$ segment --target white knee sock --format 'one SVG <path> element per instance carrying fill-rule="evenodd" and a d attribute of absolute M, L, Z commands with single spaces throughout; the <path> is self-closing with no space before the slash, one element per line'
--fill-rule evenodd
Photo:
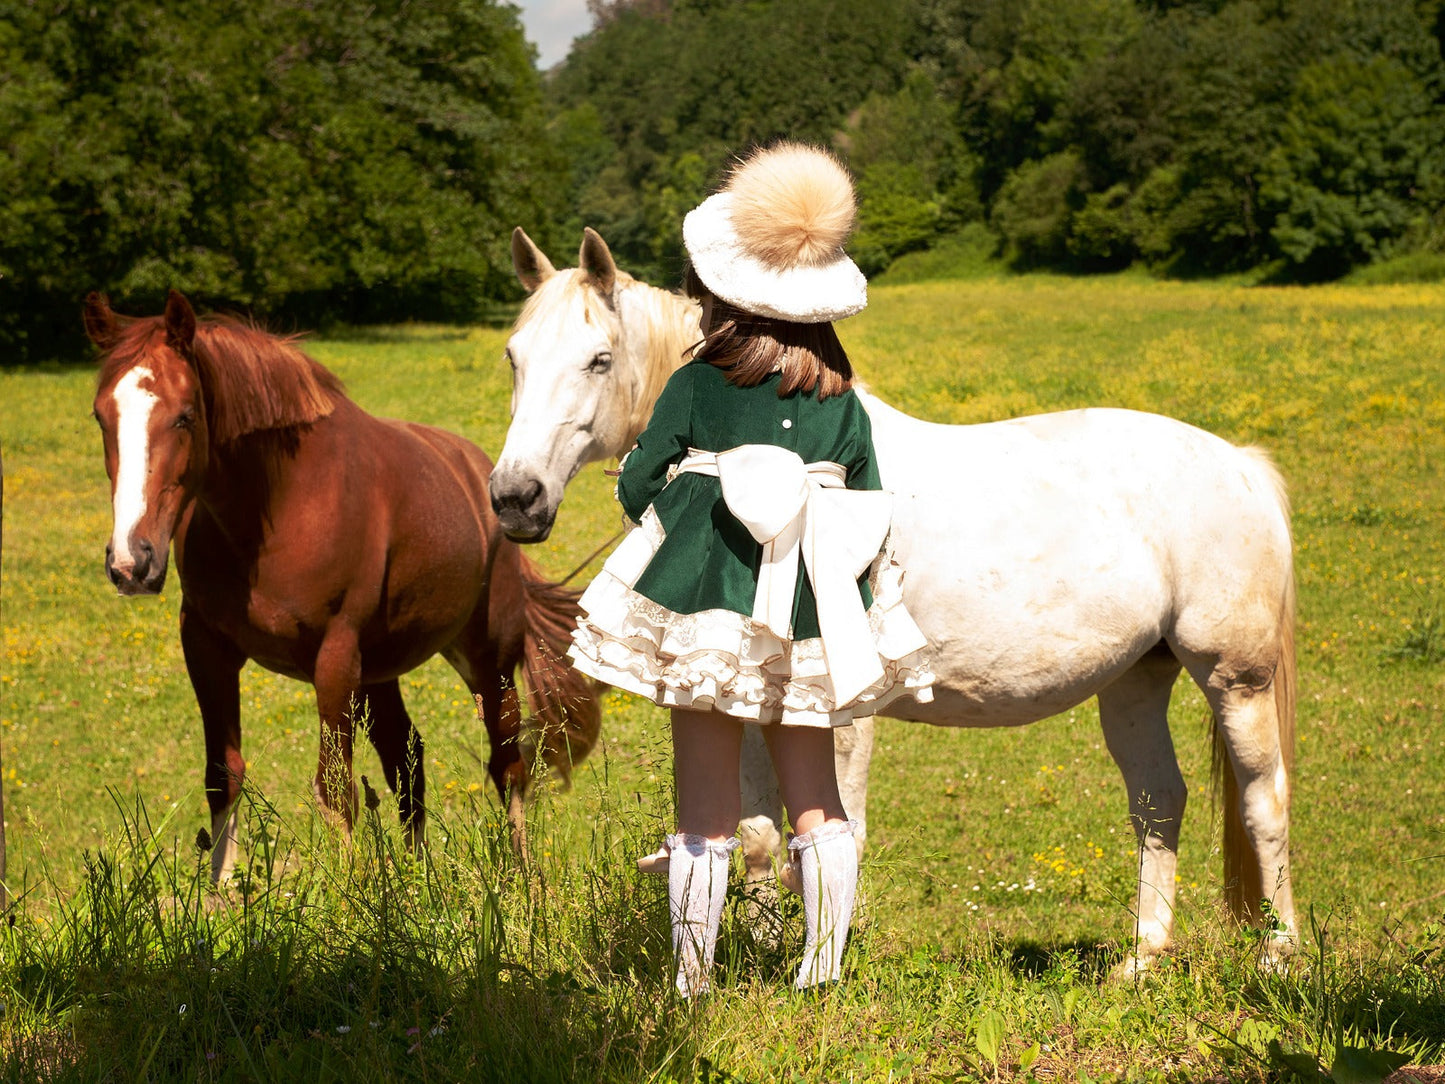
<path fill-rule="evenodd" d="M 706 992 L 727 888 L 731 852 L 740 844 L 736 838 L 715 842 L 702 835 L 680 833 L 668 836 L 667 845 L 670 855 L 668 871 L 670 912 L 678 994 L 690 998 Z"/>
<path fill-rule="evenodd" d="M 840 978 L 842 953 L 846 943 L 854 905 L 858 873 L 858 858 L 854 835 L 855 821 L 827 823 L 791 841 L 789 848 L 798 863 L 805 912 L 806 940 L 803 960 L 795 982 L 796 989 L 804 989 Z"/>

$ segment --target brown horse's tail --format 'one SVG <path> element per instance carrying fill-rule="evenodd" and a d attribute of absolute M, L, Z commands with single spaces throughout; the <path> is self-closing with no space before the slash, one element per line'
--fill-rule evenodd
<path fill-rule="evenodd" d="M 519 557 L 524 590 L 524 636 L 522 670 L 531 714 L 530 737 L 535 751 L 567 781 L 573 766 L 584 760 L 599 738 L 601 716 L 597 684 L 571 666 L 566 655 L 580 610 L 578 603 L 580 593 L 546 580 L 524 554 Z"/>
<path fill-rule="evenodd" d="M 1212 773 L 1222 802 L 1224 886 L 1226 901 L 1233 915 L 1241 921 L 1258 922 L 1262 920 L 1261 899 L 1272 898 L 1274 886 L 1262 883 L 1260 863 L 1243 825 L 1238 782 L 1216 720 L 1213 726 L 1213 756 Z M 1273 681 L 1273 691 L 1280 756 L 1289 786 L 1293 784 L 1296 720 L 1295 583 L 1291 570 L 1281 611 L 1279 634 L 1279 655 Z"/>

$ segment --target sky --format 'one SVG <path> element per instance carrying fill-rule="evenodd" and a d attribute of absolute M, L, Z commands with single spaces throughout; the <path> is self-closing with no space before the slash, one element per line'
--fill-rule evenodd
<path fill-rule="evenodd" d="M 591 21 L 586 9 L 586 0 L 512 0 L 520 10 L 527 38 L 539 48 L 538 68 L 546 71 L 565 57 L 574 38 L 590 30 Z"/>

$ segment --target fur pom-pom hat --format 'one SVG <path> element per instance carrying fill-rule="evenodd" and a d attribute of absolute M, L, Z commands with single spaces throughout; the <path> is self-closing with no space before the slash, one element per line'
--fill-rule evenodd
<path fill-rule="evenodd" d="M 841 319 L 861 311 L 867 304 L 865 277 L 843 250 L 857 217 L 854 190 L 848 172 L 834 157 L 821 149 L 796 143 L 784 143 L 755 153 L 735 167 L 723 188 L 686 215 L 683 227 L 684 243 L 697 276 L 715 296 L 746 312 L 801 323 L 819 323 Z"/>

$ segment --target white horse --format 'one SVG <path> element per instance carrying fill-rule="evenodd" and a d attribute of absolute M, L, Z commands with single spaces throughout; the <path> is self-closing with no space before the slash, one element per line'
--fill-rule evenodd
<path fill-rule="evenodd" d="M 930 643 L 937 680 L 931 705 L 899 699 L 885 711 L 891 717 L 947 726 L 1016 726 L 1044 719 L 1097 695 L 1104 739 L 1124 778 L 1141 851 L 1134 949 L 1119 970 L 1131 975 L 1168 947 L 1173 926 L 1178 838 L 1187 795 L 1166 721 L 1171 690 L 1182 668 L 1196 681 L 1212 709 L 1217 773 L 1223 782 L 1225 891 L 1236 916 L 1259 920 L 1266 900 L 1282 925 L 1272 935 L 1275 948 L 1288 950 L 1296 928 L 1287 849 L 1295 712 L 1294 583 L 1288 504 L 1281 478 L 1264 455 L 1165 417 L 1117 409 L 1084 409 L 979 425 L 949 426 L 919 421 L 860 391 L 870 417 L 882 481 L 896 495 L 892 539 L 905 572 L 905 602 Z M 699 336 L 697 305 L 619 272 L 601 236 L 586 230 L 577 269 L 558 271 L 519 228 L 511 239 L 515 270 L 530 294 L 506 350 L 514 375 L 511 428 L 490 482 L 493 504 L 508 535 L 519 542 L 546 538 L 567 483 L 584 464 L 624 454 L 645 425 L 660 387 Z M 753 839 L 776 844 L 779 804 L 762 755 L 744 764 L 745 810 L 772 818 Z M 862 748 L 839 751 L 844 787 L 861 779 L 864 790 L 847 795 L 851 815 L 862 815 L 871 729 L 852 736 Z M 749 854 L 750 878 L 769 861 L 756 843 Z"/>

